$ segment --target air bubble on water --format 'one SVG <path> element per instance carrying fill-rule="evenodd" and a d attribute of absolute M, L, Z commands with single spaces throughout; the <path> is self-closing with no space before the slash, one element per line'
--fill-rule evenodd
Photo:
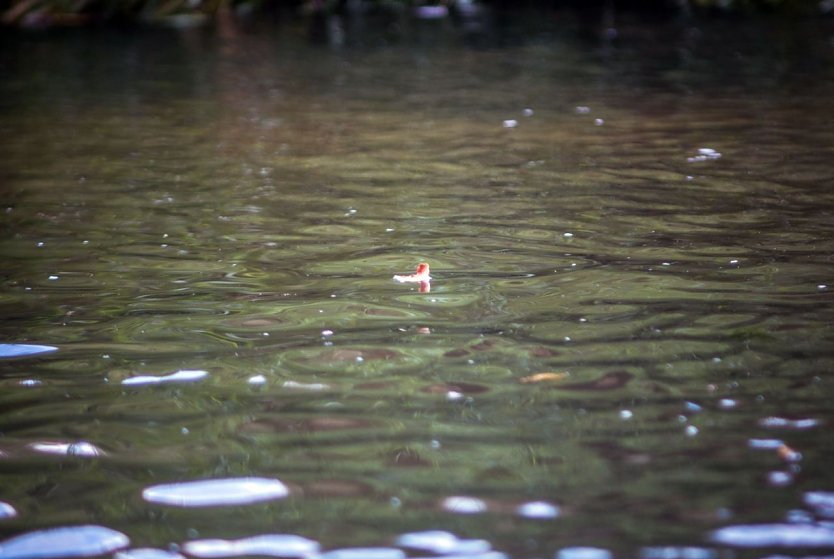
<path fill-rule="evenodd" d="M 560 550 L 555 554 L 555 559 L 613 559 L 613 555 L 609 550 L 600 548 L 590 547 L 568 547 Z"/>
<path fill-rule="evenodd" d="M 582 317 L 578 319 L 579 322 L 584 323 L 588 321 L 588 319 L 584 317 Z"/>
<path fill-rule="evenodd" d="M 639 555 L 640 559 L 714 559 L 718 556 L 716 550 L 691 546 L 662 546 L 660 547 L 652 547 L 642 548 Z"/>
<path fill-rule="evenodd" d="M 664 266 L 671 266 L 671 263 L 669 262 L 662 262 L 661 265 Z"/>
<path fill-rule="evenodd" d="M 772 471 L 767 473 L 767 482 L 769 486 L 776 487 L 784 487 L 792 484 L 794 479 L 792 474 L 788 472 L 780 471 Z"/>
<path fill-rule="evenodd" d="M 478 514 L 486 512 L 488 509 L 487 504 L 482 500 L 477 498 L 465 496 L 452 496 L 443 500 L 441 505 L 447 511 L 459 514 Z"/>
<path fill-rule="evenodd" d="M 718 401 L 718 407 L 725 410 L 729 409 L 733 409 L 737 407 L 738 403 L 735 399 L 723 398 Z"/>
<path fill-rule="evenodd" d="M 688 157 L 687 160 L 689 162 L 701 162 L 710 160 L 714 160 L 718 159 L 722 157 L 721 153 L 711 148 L 699 148 L 697 151 L 697 155 L 692 157 Z"/>
<path fill-rule="evenodd" d="M 442 445 L 440 441 L 436 439 L 432 439 L 430 442 L 430 445 L 432 449 L 440 449 Z"/>
<path fill-rule="evenodd" d="M 182 435 L 187 435 L 191 433 L 187 427 L 182 427 L 180 431 Z"/>
<path fill-rule="evenodd" d="M 620 410 L 619 415 L 620 419 L 626 421 L 624 420 L 629 420 L 633 418 L 633 412 L 629 410 Z"/>
<path fill-rule="evenodd" d="M 472 359 L 468 359 L 467 362 L 467 364 L 472 365 L 476 364 L 474 363 L 476 362 Z"/>
<path fill-rule="evenodd" d="M 826 491 L 812 491 L 804 493 L 803 497 L 803 502 L 810 507 L 813 508 L 818 515 L 830 518 L 834 515 L 834 492 Z"/>
<path fill-rule="evenodd" d="M 564 234 L 563 232 L 563 237 L 569 238 L 574 236 L 574 234 L 570 232 L 565 232 Z"/>
<path fill-rule="evenodd" d="M 478 558 L 491 550 L 491 545 L 488 541 L 480 539 L 460 539 L 455 534 L 441 530 L 428 530 L 430 531 L 408 533 L 400 535 L 395 542 L 398 546 L 411 549 L 416 549 L 429 552 L 436 555 L 460 557 L 469 557 Z"/>
<path fill-rule="evenodd" d="M 364 362 L 364 357 L 360 356 L 357 356 L 355 359 L 355 360 L 357 363 L 361 363 Z"/>
<path fill-rule="evenodd" d="M 83 441 L 72 443 L 50 442 L 38 442 L 27 445 L 28 447 L 37 452 L 47 454 L 86 457 L 95 457 L 105 455 L 104 451 L 97 447 L 91 443 Z"/>
<path fill-rule="evenodd" d="M 12 518 L 17 516 L 17 512 L 15 508 L 11 505 L 6 502 L 0 501 L 0 519 L 8 518 Z"/>
<path fill-rule="evenodd" d="M 460 392 L 454 391 L 448 391 L 446 395 L 447 400 L 454 401 L 459 400 L 464 397 L 464 394 Z"/>
<path fill-rule="evenodd" d="M 43 381 L 36 379 L 22 379 L 17 383 L 21 386 L 28 387 L 33 387 L 43 385 Z"/>
<path fill-rule="evenodd" d="M 201 558 L 210 559 L 221 557 L 246 556 L 265 556 L 295 558 L 317 557 L 321 546 L 318 542 L 297 535 L 279 534 L 268 534 L 233 540 L 213 539 L 195 540 L 187 542 L 183 545 L 183 550 L 190 556 Z"/>
<path fill-rule="evenodd" d="M 815 518 L 813 514 L 806 510 L 802 509 L 792 509 L 787 512 L 785 518 L 787 522 L 795 524 L 811 524 L 815 522 Z"/>
<path fill-rule="evenodd" d="M 120 383 L 123 385 L 140 385 L 185 382 L 192 382 L 200 380 L 208 376 L 208 372 L 203 370 L 181 370 L 171 374 L 162 376 L 155 376 L 145 375 L 126 378 Z"/>
<path fill-rule="evenodd" d="M 774 450 L 784 446 L 784 441 L 777 439 L 748 439 L 748 447 L 752 449 L 761 450 Z"/>
<path fill-rule="evenodd" d="M 83 240 L 82 243 L 83 245 L 87 245 L 91 242 L 88 240 Z"/>
<path fill-rule="evenodd" d="M 15 558 L 46 559 L 68 557 L 98 556 L 108 554 L 128 546 L 130 541 L 126 535 L 106 527 L 91 525 L 56 527 L 24 533 L 0 542 L 0 557 L 7 559 Z"/>
<path fill-rule="evenodd" d="M 250 377 L 247 381 L 248 384 L 253 385 L 262 385 L 266 383 L 266 377 L 263 375 L 258 374 L 260 375 L 255 375 Z"/>
<path fill-rule="evenodd" d="M 40 242 L 37 242 L 36 246 L 40 248 L 44 246 L 46 244 L 42 241 L 38 241 Z"/>
<path fill-rule="evenodd" d="M 401 550 L 394 548 L 343 548 L 330 551 L 321 555 L 316 555 L 317 559 L 406 559 L 405 553 Z"/>
<path fill-rule="evenodd" d="M 699 434 L 699 429 L 693 425 L 688 425 L 685 429 L 685 434 L 690 437 L 693 437 Z"/>
<path fill-rule="evenodd" d="M 763 418 L 758 421 L 758 425 L 765 428 L 788 429 L 803 430 L 818 427 L 823 423 L 820 420 L 812 418 L 791 419 L 782 417 L 771 416 Z"/>
<path fill-rule="evenodd" d="M 544 501 L 525 502 L 517 507 L 516 511 L 519 516 L 535 519 L 549 519 L 558 517 L 560 514 L 560 508 L 554 504 Z"/>
<path fill-rule="evenodd" d="M 388 232 L 393 232 L 396 230 L 393 228 L 386 228 L 385 231 Z"/>
<path fill-rule="evenodd" d="M 334 333 L 334 331 L 329 329 L 325 329 L 321 331 L 321 335 L 325 337 L 332 336 Z"/>
<path fill-rule="evenodd" d="M 517 120 L 512 119 L 508 119 L 503 121 L 503 127 L 506 128 L 513 128 L 517 127 L 518 123 Z"/>
<path fill-rule="evenodd" d="M 834 529 L 827 526 L 802 524 L 755 524 L 730 526 L 713 531 L 710 539 L 715 543 L 739 547 L 754 548 L 779 547 L 796 548 L 830 547 L 834 545 Z"/>
<path fill-rule="evenodd" d="M 690 401 L 686 401 L 684 404 L 684 410 L 690 412 L 694 413 L 698 413 L 703 410 L 702 406 Z"/>
<path fill-rule="evenodd" d="M 825 290 L 827 289 L 827 285 L 825 284 L 819 284 L 818 286 L 817 284 L 817 289 L 820 290 Z"/>
<path fill-rule="evenodd" d="M 321 383 L 300 383 L 296 381 L 290 380 L 286 380 L 282 385 L 283 388 L 317 391 L 321 390 L 325 390 L 329 388 L 329 385 Z"/>
<path fill-rule="evenodd" d="M 53 281 L 60 279 L 61 278 L 57 275 L 49 275 L 48 278 L 48 280 Z"/>
<path fill-rule="evenodd" d="M 185 557 L 175 551 L 171 551 L 153 548 L 136 548 L 115 553 L 112 559 L 185 559 Z"/>
<path fill-rule="evenodd" d="M 571 337 L 567 336 L 566 336 L 562 339 L 566 342 L 568 342 L 572 341 Z"/>
<path fill-rule="evenodd" d="M 600 118 L 596 118 L 594 121 L 594 123 L 596 126 L 600 126 L 604 125 L 604 120 Z"/>
<path fill-rule="evenodd" d="M 276 479 L 253 477 L 214 479 L 156 485 L 145 488 L 142 493 L 143 498 L 151 503 L 182 507 L 235 506 L 283 498 L 289 495 L 289 490 L 283 483 Z"/>
<path fill-rule="evenodd" d="M 740 263 L 739 262 L 739 260 L 735 259 L 732 259 L 728 262 L 733 265 Z"/>

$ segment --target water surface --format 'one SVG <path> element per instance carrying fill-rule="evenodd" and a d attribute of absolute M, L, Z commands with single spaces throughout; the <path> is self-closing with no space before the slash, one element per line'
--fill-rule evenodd
<path fill-rule="evenodd" d="M 623 557 L 712 557 L 738 547 L 737 555 L 830 553 L 834 543 L 827 492 L 834 491 L 830 467 L 834 348 L 832 321 L 834 55 L 830 25 L 622 25 L 616 42 L 585 41 L 557 25 L 485 49 L 469 46 L 448 21 L 416 23 L 396 39 L 356 41 L 339 48 L 308 44 L 303 30 L 290 26 L 195 31 L 65 32 L 6 36 L 0 56 L 0 158 L 2 271 L 0 353 L 0 499 L 15 509 L 0 525 L 6 537 L 41 529 L 96 525 L 128 535 L 133 547 L 201 549 L 198 540 L 292 533 L 331 548 L 395 546 L 403 534 L 440 529 L 519 558 L 552 557 L 561 549 L 590 545 Z M 431 290 L 391 281 L 423 260 L 432 266 Z M 231 479 L 239 481 L 174 490 L 179 505 L 147 497 L 172 484 Z M 206 506 L 178 506 L 202 490 L 216 498 Z M 822 532 L 821 540 L 802 539 L 811 528 Z"/>

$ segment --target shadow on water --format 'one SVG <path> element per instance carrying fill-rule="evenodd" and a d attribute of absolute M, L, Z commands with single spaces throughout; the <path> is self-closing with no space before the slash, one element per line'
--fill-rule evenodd
<path fill-rule="evenodd" d="M 309 29 L 288 23 L 178 30 L 79 31 L 8 35 L 0 39 L 0 186 L 4 195 L 0 242 L 4 262 L 0 295 L 0 532 L 8 537 L 45 529 L 0 547 L 0 557 L 23 556 L 25 546 L 50 549 L 55 556 L 105 554 L 117 549 L 182 545 L 192 556 L 241 554 L 376 545 L 468 556 L 494 549 L 513 557 L 639 557 L 737 557 L 831 552 L 831 477 L 832 312 L 832 131 L 834 75 L 829 22 L 735 24 L 616 22 L 616 36 L 603 25 L 590 43 L 580 22 L 550 11 L 534 22 L 482 16 L 480 28 L 453 15 L 422 21 L 399 14 L 366 34 L 370 19 L 323 21 L 323 44 L 310 44 Z M 430 261 L 431 290 L 391 279 Z M 297 534 L 307 539 L 247 539 L 267 534 Z M 213 537 L 245 541 L 207 544 Z M 451 535 L 412 533 L 443 529 Z"/>

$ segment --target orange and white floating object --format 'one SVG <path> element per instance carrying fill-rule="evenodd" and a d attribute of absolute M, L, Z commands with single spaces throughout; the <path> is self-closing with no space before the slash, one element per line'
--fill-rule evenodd
<path fill-rule="evenodd" d="M 431 283 L 430 269 L 428 263 L 423 262 L 418 265 L 415 274 L 405 275 L 393 275 L 394 280 L 402 283 L 411 282 L 419 283 L 419 293 L 427 293 L 431 291 Z"/>
<path fill-rule="evenodd" d="M 422 261 L 418 266 L 414 274 L 404 275 L 393 275 L 394 280 L 402 283 L 411 282 L 430 282 L 431 280 L 429 264 Z"/>

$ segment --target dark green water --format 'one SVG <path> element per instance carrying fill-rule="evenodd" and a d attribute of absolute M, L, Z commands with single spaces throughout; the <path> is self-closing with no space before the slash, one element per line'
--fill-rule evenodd
<path fill-rule="evenodd" d="M 18 511 L 0 522 L 4 537 L 44 528 L 97 524 L 128 534 L 132 547 L 167 548 L 197 539 L 294 533 L 320 542 L 323 548 L 391 545 L 399 534 L 433 528 L 484 540 L 511 558 L 544 558 L 572 545 L 609 549 L 617 558 L 652 556 L 658 546 L 695 546 L 666 552 L 664 559 L 741 555 L 832 553 L 834 507 L 811 507 L 809 492 L 833 492 L 834 352 L 834 33 L 830 25 L 623 26 L 615 44 L 580 41 L 567 31 L 532 35 L 489 48 L 468 47 L 448 22 L 424 22 L 388 45 L 314 46 L 293 26 L 211 32 L 73 32 L 6 35 L 0 51 L 0 250 L 2 265 L 0 344 L 48 344 L 58 351 L 0 360 L 0 498 Z M 147 502 L 142 490 L 159 483 L 253 476 L 278 479 L 290 488 L 288 498 L 235 506 L 184 508 Z M 822 542 L 756 540 L 749 552 L 711 535 L 720 527 L 766 524 L 823 531 Z M 205 370 L 207 377 L 187 384 L 122 385 L 130 376 L 171 374 L 179 370 Z M 432 266 L 431 291 L 391 281 L 423 260 Z M 516 507 L 539 500 L 559 507 L 556 518 L 527 518 Z M 473 515 L 443 508 L 453 495 L 481 499 Z M 97 457 L 56 445 L 84 442 L 100 450 Z M 526 378 L 541 372 L 564 373 L 533 383 Z"/>

